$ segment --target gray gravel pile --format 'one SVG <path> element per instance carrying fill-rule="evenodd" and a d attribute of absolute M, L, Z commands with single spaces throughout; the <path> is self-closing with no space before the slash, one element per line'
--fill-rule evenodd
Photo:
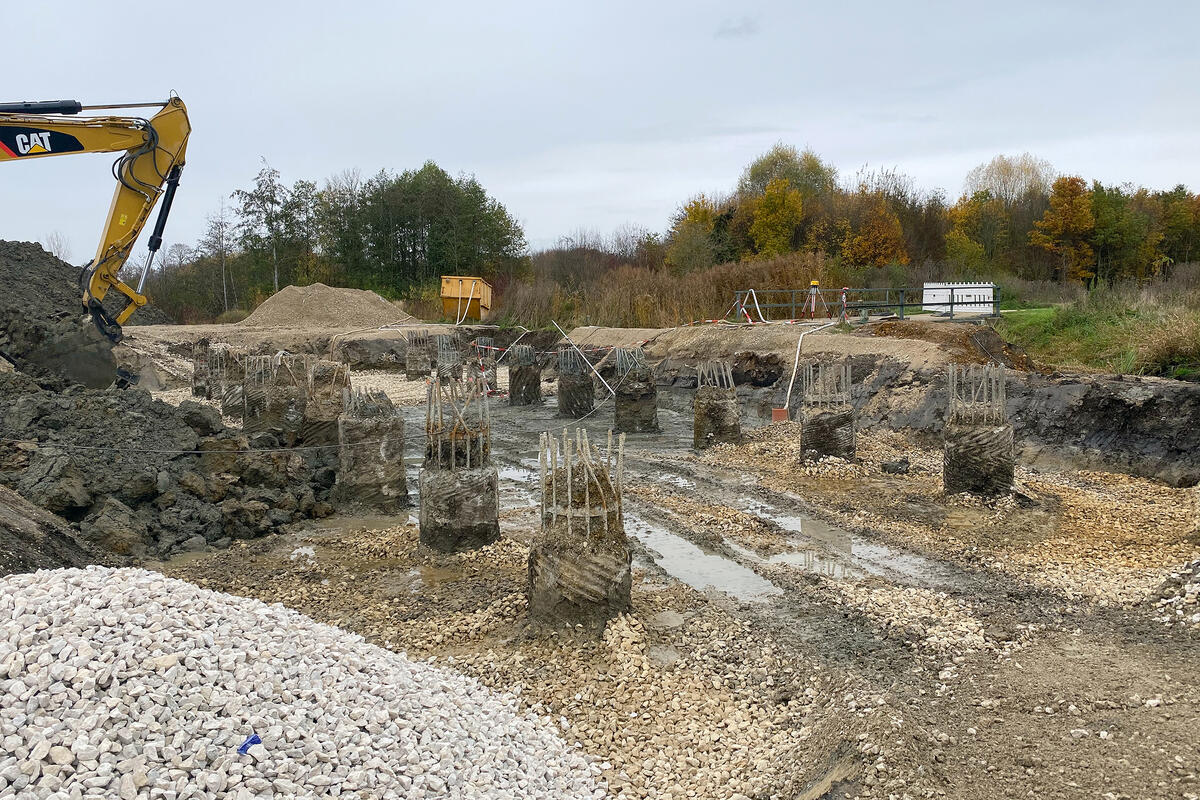
<path fill-rule="evenodd" d="M 605 794 L 594 776 L 599 772 L 543 722 L 518 710 L 515 700 L 494 694 L 471 679 L 370 645 L 356 635 L 318 623 L 282 607 L 209 591 L 144 570 L 89 567 L 8 576 L 0 582 L 0 798 L 275 798 L 336 796 L 358 798 L 595 798 Z M 237 749 L 253 734 L 263 740 L 241 755 Z"/>

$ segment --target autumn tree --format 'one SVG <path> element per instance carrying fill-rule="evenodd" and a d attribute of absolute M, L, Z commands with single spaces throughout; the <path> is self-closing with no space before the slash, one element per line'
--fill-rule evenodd
<path fill-rule="evenodd" d="M 881 267 L 892 263 L 907 264 L 910 260 L 905 248 L 905 237 L 899 218 L 889 209 L 881 196 L 876 195 L 868 198 L 867 208 L 858 224 L 847 232 L 843 240 L 842 255 L 852 264 Z"/>
<path fill-rule="evenodd" d="M 1200 195 L 1193 195 L 1184 185 L 1179 185 L 1167 192 L 1157 193 L 1155 197 L 1160 204 L 1163 236 L 1162 249 L 1164 254 L 1175 262 L 1180 263 L 1191 261 L 1200 250 Z"/>
<path fill-rule="evenodd" d="M 1048 195 L 1056 175 L 1050 162 L 1027 153 L 1016 156 L 998 155 L 986 164 L 981 164 L 970 171 L 965 180 L 966 195 L 972 196 L 985 191 L 1006 207 L 1012 207 L 1029 195 Z"/>
<path fill-rule="evenodd" d="M 761 197 L 754 199 L 752 209 L 753 219 L 749 231 L 757 253 L 766 256 L 783 254 L 791 250 L 795 233 L 803 218 L 803 202 L 799 191 L 791 187 L 788 178 L 774 178 L 767 185 Z"/>
<path fill-rule="evenodd" d="M 984 258 L 994 263 L 1008 264 L 1011 260 L 1009 229 L 1009 216 L 1002 202 L 988 190 L 979 190 L 969 197 L 964 196 L 948 212 L 952 232 L 955 236 L 957 250 L 961 256 L 966 239 L 978 245 Z M 947 250 L 949 254 L 950 242 L 948 237 Z"/>
<path fill-rule="evenodd" d="M 1055 256 L 1057 260 L 1057 279 L 1064 282 L 1068 279 L 1090 281 L 1095 277 L 1095 262 L 1093 249 L 1089 243 L 1095 228 L 1095 220 L 1092 208 L 1092 197 L 1083 178 L 1076 176 L 1064 176 L 1055 180 L 1047 209 L 1043 217 L 1035 223 L 1035 228 L 1030 234 L 1030 242 Z"/>
<path fill-rule="evenodd" d="M 665 264 L 675 275 L 710 267 L 714 262 L 714 247 L 711 238 L 717 214 L 714 204 L 706 195 L 700 194 L 685 203 L 676 214 L 665 253 Z"/>
<path fill-rule="evenodd" d="M 833 166 L 825 163 L 811 148 L 799 152 L 794 146 L 781 143 L 776 144 L 769 150 L 746 167 L 739 181 L 738 192 L 746 196 L 757 196 L 764 193 L 771 181 L 778 179 L 787 180 L 790 186 L 799 193 L 805 202 L 820 194 L 833 191 L 836 187 L 837 172 Z"/>

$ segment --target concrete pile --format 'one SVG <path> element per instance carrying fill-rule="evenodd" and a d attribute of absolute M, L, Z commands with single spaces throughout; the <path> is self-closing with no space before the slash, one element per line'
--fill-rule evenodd
<path fill-rule="evenodd" d="M 429 377 L 431 367 L 430 348 L 430 339 L 428 331 L 420 330 L 406 332 L 405 375 L 408 381 L 423 380 Z"/>
<path fill-rule="evenodd" d="M 464 382 L 451 379 L 447 382 L 430 381 L 427 391 L 426 437 L 425 459 L 419 475 L 420 506 L 419 521 L 419 542 L 441 552 L 450 553 L 478 549 L 499 539 L 499 497 L 498 470 L 491 460 L 490 443 L 490 414 L 486 389 L 481 379 Z"/>
<path fill-rule="evenodd" d="M 510 406 L 542 404 L 541 381 L 541 367 L 534 349 L 528 345 L 513 345 L 508 358 Z"/>
<path fill-rule="evenodd" d="M 830 456 L 852 461 L 856 458 L 855 413 L 850 401 L 851 369 L 849 362 L 839 363 L 809 363 L 806 367 L 803 382 L 801 440 L 801 451 L 805 460 L 816 460 Z"/>
<path fill-rule="evenodd" d="M 568 345 L 559 350 L 557 362 L 557 397 L 559 414 L 578 419 L 593 412 L 595 390 L 591 370 L 584 358 L 575 348 Z"/>
<path fill-rule="evenodd" d="M 212 396 L 210 378 L 209 359 L 210 341 L 206 337 L 202 337 L 192 344 L 192 381 L 191 388 L 193 396 L 207 399 Z"/>
<path fill-rule="evenodd" d="M 495 694 L 470 678 L 367 644 L 361 637 L 317 622 L 283 607 L 206 590 L 150 571 L 94 567 L 51 571 L 0 578 L 0 686 L 6 699 L 0 706 L 0 796 L 39 798 L 106 797 L 280 798 L 285 797 L 521 798 L 580 800 L 604 795 L 597 768 L 559 737 L 551 722 L 521 712 L 515 698 Z"/>
<path fill-rule="evenodd" d="M 1014 427 L 1007 422 L 1005 375 L 1004 367 L 996 365 L 961 365 L 951 364 L 948 375 L 949 403 L 944 439 L 943 488 L 948 495 L 966 492 L 983 496 L 994 496 L 1008 493 L 1012 488 L 1015 470 Z"/>
<path fill-rule="evenodd" d="M 246 358 L 243 388 L 243 430 L 256 445 L 293 447 L 299 444 L 304 426 L 308 400 L 308 360 L 306 356 L 278 355 L 274 356 L 250 356 Z M 270 441 L 263 441 L 260 436 L 270 437 Z"/>
<path fill-rule="evenodd" d="M 573 441 L 564 429 L 561 440 L 548 434 L 542 434 L 539 459 L 541 471 L 541 535 L 530 550 L 527 592 L 531 619 L 554 626 L 582 626 L 590 631 L 602 631 L 607 621 L 631 610 L 631 551 L 624 531 L 622 509 L 623 434 L 614 449 L 611 431 L 606 454 L 601 455 L 589 442 L 585 431 L 577 431 Z"/>
<path fill-rule="evenodd" d="M 303 442 L 310 447 L 338 444 L 338 420 L 344 408 L 344 399 L 350 386 L 349 365 L 327 360 L 310 360 L 307 365 L 306 378 L 307 401 L 302 433 Z"/>
<path fill-rule="evenodd" d="M 398 514 L 408 503 L 404 455 L 404 419 L 384 392 L 347 390 L 345 408 L 338 422 L 339 442 L 339 464 L 337 480 L 334 490 L 334 499 L 339 508 L 361 510 L 385 514 Z"/>
<path fill-rule="evenodd" d="M 337 421 L 343 408 L 345 390 L 349 388 L 349 369 L 347 365 L 300 355 L 281 354 L 273 356 L 249 356 L 244 359 L 243 396 L 243 431 L 253 437 L 264 435 L 272 437 L 274 442 L 259 440 L 259 444 L 293 447 L 303 443 L 309 446 L 337 445 Z"/>
<path fill-rule="evenodd" d="M 616 361 L 614 430 L 623 433 L 658 432 L 660 429 L 657 416 L 657 388 L 651 368 L 646 361 L 644 352 L 641 347 L 629 348 L 618 348 L 615 352 Z"/>
<path fill-rule="evenodd" d="M 0 438 L 12 441 L 0 442 L 0 481 L 40 507 L 78 525 L 83 539 L 98 548 L 122 555 L 164 557 L 180 551 L 227 545 L 232 539 L 257 537 L 296 520 L 329 514 L 328 495 L 335 474 L 323 452 L 269 453 L 249 451 L 247 437 L 225 427 L 215 409 L 187 400 L 177 407 L 155 400 L 143 390 L 103 391 L 52 383 L 43 385 L 20 373 L 0 375 Z"/>
<path fill-rule="evenodd" d="M 740 415 L 732 371 L 729 365 L 723 362 L 708 362 L 699 366 L 697 372 L 698 387 L 694 400 L 694 415 L 693 444 L 696 449 L 703 449 L 715 444 L 737 444 L 741 436 Z"/>

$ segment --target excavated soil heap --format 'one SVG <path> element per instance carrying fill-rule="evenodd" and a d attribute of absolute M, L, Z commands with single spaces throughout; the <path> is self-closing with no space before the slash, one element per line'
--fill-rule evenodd
<path fill-rule="evenodd" d="M 330 513 L 327 498 L 334 479 L 336 454 L 318 450 L 301 453 L 247 452 L 247 438 L 224 427 L 216 410 L 187 400 L 177 407 L 158 401 L 142 390 L 110 391 L 90 390 L 61 381 L 37 381 L 22 374 L 0 374 L 0 441 L 0 472 L 0 481 L 40 507 L 78 524 L 84 541 L 100 549 L 129 556 L 164 557 L 179 552 L 227 545 L 232 538 L 251 538 L 270 533 L 291 522 Z"/>
<path fill-rule="evenodd" d="M 42 320 L 53 320 L 63 315 L 80 316 L 83 312 L 79 286 L 80 268 L 67 263 L 48 252 L 38 243 L 0 240 L 0 281 L 5 288 L 4 298 L 0 300 L 0 306 L 13 308 L 19 316 Z M 172 320 L 159 308 L 154 306 L 152 296 L 150 302 L 134 313 L 126 325 L 173 324 Z M 117 291 L 111 291 L 105 298 L 104 305 L 107 311 L 114 316 L 126 307 L 127 299 Z"/>
<path fill-rule="evenodd" d="M 76 534 L 64 520 L 34 505 L 14 492 L 0 485 L 0 575 L 63 567 L 77 567 L 95 563 L 114 563 L 110 556 L 94 550 L 76 538 Z"/>
<path fill-rule="evenodd" d="M 413 319 L 405 313 L 377 294 L 366 290 L 329 287 L 319 282 L 306 286 L 287 286 L 264 302 L 239 325 L 253 327 L 328 328 L 370 328 Z"/>

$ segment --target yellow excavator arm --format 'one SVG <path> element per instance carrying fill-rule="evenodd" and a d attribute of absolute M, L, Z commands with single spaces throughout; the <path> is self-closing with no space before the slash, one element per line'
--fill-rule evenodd
<path fill-rule="evenodd" d="M 85 106 L 76 101 L 60 101 L 0 104 L 0 163 L 81 153 L 122 152 L 112 168 L 118 183 L 95 257 L 85 268 L 81 283 L 83 304 L 103 332 L 116 342 L 121 338 L 121 325 L 147 301 L 142 291 L 155 254 L 161 245 L 162 234 L 185 159 L 187 141 L 191 130 L 183 100 L 174 96 L 164 103 Z M 136 288 L 128 286 L 118 276 L 160 195 L 166 195 L 148 245 L 150 251 Z M 151 119 L 116 116 L 73 116 L 86 111 L 144 107 L 148 105 L 162 107 Z M 129 299 L 127 306 L 113 318 L 100 303 L 113 287 Z"/>

